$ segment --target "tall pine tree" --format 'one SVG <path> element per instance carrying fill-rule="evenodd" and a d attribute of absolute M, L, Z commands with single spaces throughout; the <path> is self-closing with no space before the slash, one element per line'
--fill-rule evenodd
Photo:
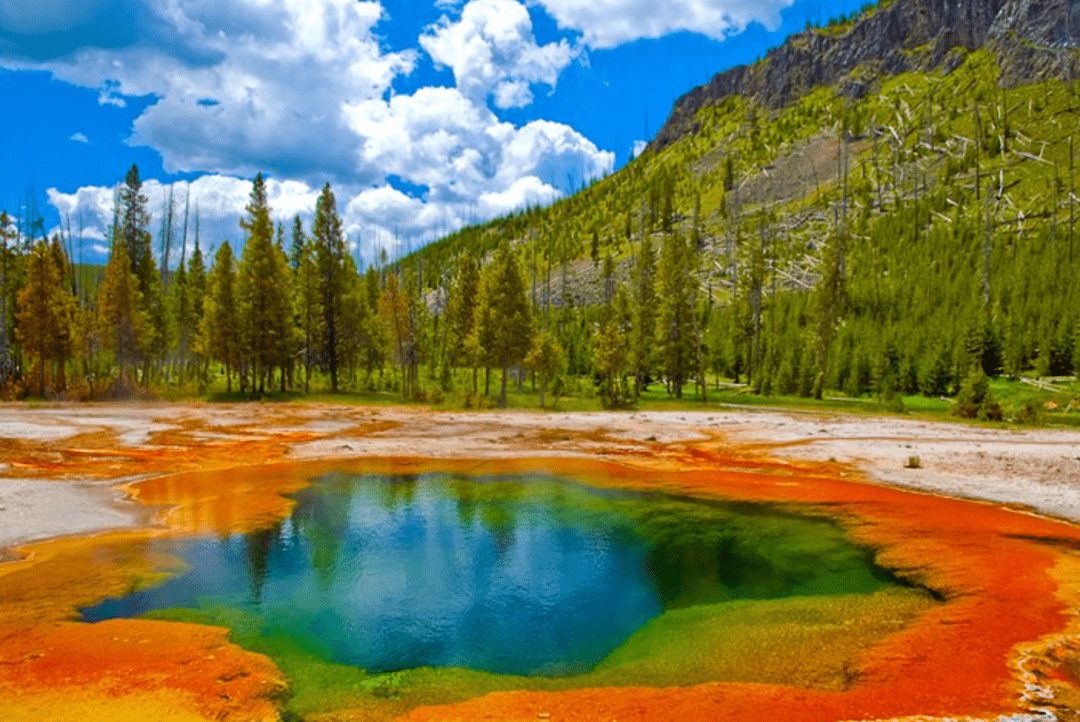
<path fill-rule="evenodd" d="M 337 392 L 339 384 L 338 374 L 339 358 L 339 326 L 342 302 L 345 286 L 345 265 L 346 251 L 341 219 L 337 214 L 335 197 L 328 182 L 324 187 L 317 202 L 312 235 L 315 248 L 319 278 L 319 291 L 323 316 L 323 357 L 330 372 L 332 392 Z"/>
<path fill-rule="evenodd" d="M 477 308 L 479 315 L 476 325 L 480 346 L 489 366 L 501 367 L 502 375 L 499 405 L 505 408 L 507 401 L 507 382 L 510 367 L 521 363 L 530 349 L 533 331 L 532 309 L 528 297 L 525 276 L 516 255 L 507 242 L 503 243 L 496 252 Z"/>
<path fill-rule="evenodd" d="M 207 282 L 207 296 L 204 307 L 203 323 L 201 329 L 202 347 L 207 357 L 215 359 L 224 364 L 227 383 L 227 392 L 232 392 L 232 373 L 239 359 L 242 338 L 240 331 L 240 311 L 234 258 L 230 245 L 226 240 L 219 248 Z"/>
<path fill-rule="evenodd" d="M 118 228 L 114 231 L 112 249 L 102 285 L 98 293 L 97 305 L 99 322 L 105 346 L 113 352 L 118 369 L 118 379 L 123 382 L 125 367 L 133 366 L 141 358 L 140 349 L 146 334 L 147 323 L 142 296 L 137 278 L 132 269 L 122 229 Z"/>

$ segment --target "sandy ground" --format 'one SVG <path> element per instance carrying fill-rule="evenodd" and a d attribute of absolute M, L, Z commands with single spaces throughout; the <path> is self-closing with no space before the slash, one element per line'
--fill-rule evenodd
<path fill-rule="evenodd" d="M 246 465 L 269 460 L 403 456 L 489 458 L 528 456 L 607 456 L 629 465 L 684 455 L 688 445 L 728 451 L 735 456 L 758 455 L 783 458 L 841 462 L 875 482 L 1024 507 L 1055 517 L 1080 523 L 1080 432 L 1057 430 L 1005 430 L 902 419 L 772 411 L 574 413 L 500 412 L 434 412 L 412 408 L 279 404 L 152 404 L 0 406 L 0 549 L 7 553 L 19 543 L 50 537 L 146 525 L 149 516 L 145 507 L 125 499 L 122 483 L 174 471 Z M 921 468 L 904 468 L 917 455 Z"/>

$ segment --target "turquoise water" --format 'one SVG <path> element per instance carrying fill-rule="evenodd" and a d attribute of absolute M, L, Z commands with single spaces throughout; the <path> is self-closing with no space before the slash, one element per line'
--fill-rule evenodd
<path fill-rule="evenodd" d="M 802 516 L 765 505 L 721 503 L 601 489 L 552 477 L 469 477 L 439 474 L 401 476 L 336 474 L 320 478 L 295 496 L 296 505 L 288 519 L 245 534 L 160 541 L 151 550 L 183 558 L 190 570 L 158 586 L 82 610 L 85 621 L 138 616 L 163 608 L 230 609 L 256 620 L 266 636 L 287 636 L 327 661 L 379 672 L 425 666 L 470 668 L 508 674 L 566 676 L 590 670 L 648 621 L 668 609 L 733 600 L 876 591 L 897 582 L 827 519 Z"/>

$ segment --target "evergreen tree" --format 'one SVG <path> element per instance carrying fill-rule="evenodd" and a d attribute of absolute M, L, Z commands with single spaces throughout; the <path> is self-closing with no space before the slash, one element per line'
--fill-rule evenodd
<path fill-rule="evenodd" d="M 46 365 L 53 361 L 57 362 L 56 386 L 58 391 L 64 389 L 64 366 L 74 347 L 73 338 L 76 306 L 74 298 L 62 281 L 64 266 L 57 264 L 53 248 L 42 239 L 34 245 L 28 261 L 26 283 L 17 296 L 18 339 L 38 363 L 38 394 L 45 394 Z"/>
<path fill-rule="evenodd" d="M 525 366 L 536 374 L 539 384 L 539 402 L 542 408 L 545 404 L 545 395 L 547 390 L 563 371 L 565 367 L 565 353 L 557 338 L 551 333 L 546 331 L 535 334 L 530 350 L 525 359 Z"/>
<path fill-rule="evenodd" d="M 185 265 L 185 259 L 181 258 L 173 279 L 173 283 L 170 288 L 169 308 L 172 319 L 172 326 L 175 330 L 173 350 L 175 354 L 176 366 L 182 382 L 187 369 L 192 344 L 191 335 L 196 328 L 194 324 L 193 301 Z"/>
<path fill-rule="evenodd" d="M 125 367 L 135 364 L 140 357 L 140 346 L 146 334 L 147 323 L 142 296 L 137 278 L 132 270 L 122 229 L 116 229 L 113 236 L 113 243 L 109 261 L 106 267 L 104 280 L 98 294 L 98 317 L 105 346 L 113 352 L 118 368 L 118 378 L 123 381 Z"/>
<path fill-rule="evenodd" d="M 380 274 L 374 267 L 369 265 L 362 282 L 362 286 L 366 307 L 371 311 L 367 315 L 367 334 L 368 341 L 362 352 L 362 362 L 365 369 L 367 386 L 372 389 L 374 382 L 373 374 L 377 370 L 381 371 L 384 361 L 384 349 L 387 344 L 382 335 L 382 328 L 377 311 L 380 294 Z"/>
<path fill-rule="evenodd" d="M 151 235 L 148 229 L 151 219 L 147 207 L 148 201 L 143 192 L 138 166 L 134 163 L 126 175 L 118 195 L 118 217 L 120 221 L 120 236 L 125 245 L 131 268 L 137 280 L 145 323 L 139 348 L 143 365 L 142 378 L 144 385 L 149 385 L 152 359 L 162 357 L 167 347 L 168 337 L 168 319 L 163 299 L 160 292 L 160 276 L 153 257 Z"/>
<path fill-rule="evenodd" d="M 150 243 L 151 239 L 148 230 L 151 218 L 147 208 L 148 200 L 142 191 L 139 169 L 134 163 L 126 175 L 124 183 L 119 190 L 118 201 L 119 233 L 126 250 L 132 270 L 138 280 L 140 292 L 145 298 L 150 291 L 150 277 L 146 270 L 154 265 Z"/>
<path fill-rule="evenodd" d="M 419 391 L 419 367 L 424 349 L 424 333 L 426 328 L 425 307 L 420 300 L 415 276 L 410 273 L 401 283 L 397 274 L 389 274 L 378 302 L 378 317 L 383 328 L 381 338 L 388 346 L 387 352 L 402 369 L 402 394 L 405 399 L 417 398 Z"/>
<path fill-rule="evenodd" d="M 248 233 L 238 275 L 239 305 L 243 315 L 243 338 L 246 355 L 250 358 L 253 375 L 252 388 L 260 393 L 265 392 L 265 384 L 275 365 L 283 365 L 286 358 L 293 318 L 290 302 L 289 280 L 284 252 L 274 244 L 274 228 L 267 199 L 264 179 L 261 173 L 255 177 L 245 220 L 241 220 L 241 227 Z"/>
<path fill-rule="evenodd" d="M 458 261 L 456 274 L 451 285 L 447 306 L 446 317 L 447 338 L 446 349 L 449 366 L 457 368 L 469 363 L 473 369 L 473 393 L 476 393 L 476 379 L 478 359 L 470 351 L 469 340 L 474 334 L 475 311 L 480 289 L 480 272 L 476 260 L 470 255 L 463 255 Z"/>
<path fill-rule="evenodd" d="M 696 325 L 696 309 L 699 291 L 695 275 L 696 267 L 696 257 L 690 245 L 682 234 L 675 232 L 666 236 L 662 250 L 659 269 L 659 305 L 657 315 L 656 342 L 659 365 L 665 376 L 671 392 L 678 398 L 682 397 L 683 385 L 698 376 L 699 341 Z"/>
<path fill-rule="evenodd" d="M 214 264 L 208 277 L 206 298 L 201 334 L 206 355 L 224 364 L 227 383 L 227 392 L 231 393 L 233 371 L 239 360 L 242 339 L 240 327 L 240 307 L 234 258 L 230 245 L 226 240 L 217 251 Z"/>
<path fill-rule="evenodd" d="M 324 337 L 322 346 L 324 359 L 331 375 L 331 386 L 333 393 L 338 391 L 339 320 L 341 313 L 341 304 L 345 286 L 344 269 L 346 252 L 341 220 L 336 211 L 336 200 L 328 182 L 324 187 L 316 205 L 313 233 L 319 276 L 319 294 L 321 298 Z"/>
<path fill-rule="evenodd" d="M 822 274 L 815 289 L 814 311 L 816 336 L 815 379 L 813 390 L 814 397 L 820 399 L 823 393 L 830 350 L 837 327 L 844 315 L 846 293 L 848 238 L 846 229 L 840 228 L 835 230 L 825 247 L 822 262 Z"/>
<path fill-rule="evenodd" d="M 605 408 L 622 408 L 633 402 L 632 390 L 626 379 L 632 370 L 632 330 L 633 318 L 630 307 L 628 293 L 624 284 L 619 284 L 611 303 L 604 308 L 597 329 L 593 362 L 594 372 L 599 376 L 601 400 Z"/>
<path fill-rule="evenodd" d="M 304 392 L 309 393 L 311 367 L 317 360 L 316 339 L 320 338 L 320 326 L 322 318 L 319 291 L 319 278 L 315 248 L 304 233 L 301 218 L 297 215 L 294 219 L 292 234 L 292 260 L 295 276 L 297 326 L 302 332 L 302 354 L 304 365 Z"/>
<path fill-rule="evenodd" d="M 504 243 L 499 247 L 489 269 L 477 309 L 476 334 L 487 366 L 501 367 L 503 373 L 499 401 L 500 407 L 505 407 L 508 375 L 510 367 L 522 363 L 530 347 L 533 330 L 532 310 L 529 302 L 524 275 L 517 257 L 508 244 Z"/>
<path fill-rule="evenodd" d="M 302 264 L 304 258 L 308 250 L 308 244 L 304 232 L 301 218 L 298 214 L 294 216 L 291 238 L 290 255 L 290 264 L 293 270 L 299 270 Z"/>
<path fill-rule="evenodd" d="M 200 246 L 200 242 L 198 230 L 198 212 L 196 212 L 196 225 L 195 246 L 187 273 L 188 294 L 191 306 L 190 327 L 191 325 L 190 341 L 193 352 L 202 356 L 208 361 L 208 357 L 200 353 L 199 335 L 205 311 L 205 301 L 207 294 L 207 276 L 204 259 Z M 195 361 L 198 369 L 197 374 L 201 384 L 204 374 L 204 370 L 201 362 L 197 357 Z"/>
<path fill-rule="evenodd" d="M 348 365 L 350 382 L 355 384 L 358 365 L 364 362 L 367 347 L 376 341 L 371 332 L 373 309 L 368 306 L 366 294 L 351 258 L 346 257 L 346 276 L 348 280 L 342 300 L 340 321 L 342 330 L 339 340 L 339 347 L 342 357 Z"/>
<path fill-rule="evenodd" d="M 634 273 L 633 334 L 631 354 L 634 374 L 634 393 L 636 398 L 645 388 L 655 354 L 656 308 L 657 301 L 655 291 L 656 260 L 650 237 L 643 234 Z"/>

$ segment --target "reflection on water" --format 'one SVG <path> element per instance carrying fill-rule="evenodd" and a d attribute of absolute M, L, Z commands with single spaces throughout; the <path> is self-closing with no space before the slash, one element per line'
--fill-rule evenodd
<path fill-rule="evenodd" d="M 471 477 L 430 474 L 401 476 L 333 474 L 295 494 L 296 505 L 288 518 L 248 533 L 158 542 L 155 549 L 184 559 L 192 571 L 161 585 L 83 610 L 86 621 L 137 615 L 156 609 L 226 607 L 253 619 L 264 635 L 286 635 L 325 660 L 381 671 L 426 666 L 457 666 L 513 674 L 566 675 L 590 670 L 650 619 L 668 609 L 728 600 L 874 591 L 894 582 L 829 521 L 785 513 L 762 505 L 716 503 L 597 489 L 549 477 Z"/>

